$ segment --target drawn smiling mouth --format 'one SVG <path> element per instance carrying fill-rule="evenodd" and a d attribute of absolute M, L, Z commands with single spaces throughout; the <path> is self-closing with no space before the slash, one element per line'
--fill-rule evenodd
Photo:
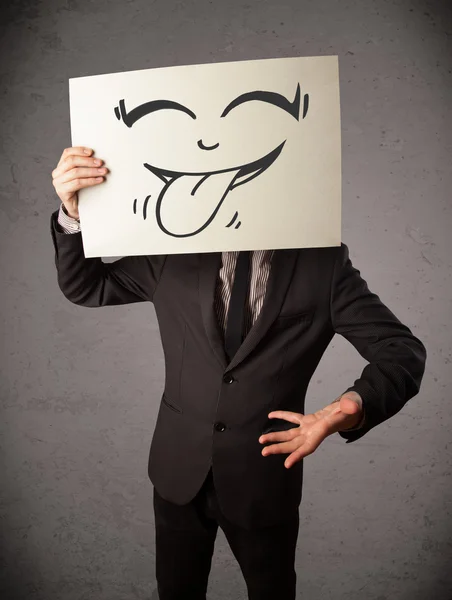
<path fill-rule="evenodd" d="M 210 172 L 187 173 L 163 169 L 144 163 L 145 167 L 164 182 L 164 186 L 159 195 L 155 208 L 157 224 L 164 233 L 173 237 L 182 238 L 194 236 L 205 230 L 215 218 L 227 196 L 233 189 L 250 181 L 260 175 L 274 163 L 281 153 L 286 142 L 284 141 L 277 148 L 258 160 L 236 167 Z M 189 231 L 176 231 L 180 226 L 180 214 L 190 215 L 190 224 L 184 223 L 184 230 L 188 227 Z M 146 197 L 143 208 L 143 219 L 147 218 L 147 206 L 150 196 Z M 236 213 L 233 220 L 227 226 L 231 226 L 237 215 Z M 136 199 L 133 206 L 136 214 Z"/>

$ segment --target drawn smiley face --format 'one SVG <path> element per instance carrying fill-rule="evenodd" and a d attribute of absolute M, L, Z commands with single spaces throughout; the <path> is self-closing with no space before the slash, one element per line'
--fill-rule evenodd
<path fill-rule="evenodd" d="M 167 235 L 178 238 L 184 238 L 194 236 L 205 230 L 215 218 L 229 193 L 235 188 L 248 182 L 257 177 L 269 168 L 279 157 L 287 140 L 284 140 L 269 152 L 244 163 L 225 168 L 185 170 L 158 167 L 146 162 L 143 166 L 160 179 L 163 183 L 155 208 L 156 221 L 160 229 Z M 230 102 L 219 117 L 224 118 L 233 110 L 244 103 L 256 101 L 269 103 L 285 111 L 298 121 L 300 112 L 301 93 L 299 83 L 292 103 L 280 93 L 265 91 L 253 91 L 242 94 Z M 115 109 L 115 114 L 118 120 L 122 120 L 129 129 L 142 118 L 157 111 L 166 110 L 175 110 L 186 114 L 195 121 L 197 117 L 194 112 L 182 104 L 172 100 L 154 100 L 140 105 L 128 112 L 123 98 Z M 182 227 L 183 231 L 175 231 L 175 226 L 168 224 L 168 215 L 176 214 L 182 202 L 186 212 L 188 205 L 194 216 L 193 222 Z M 210 145 L 205 144 L 200 138 L 195 144 L 202 153 L 212 153 L 220 149 L 220 142 Z M 307 114 L 309 97 L 306 93 L 303 100 L 303 120 Z M 146 196 L 143 207 L 143 218 L 147 219 L 147 207 L 150 196 Z M 237 210 L 232 219 L 225 227 L 232 227 L 238 216 Z M 132 207 L 136 215 L 136 199 Z M 235 230 L 242 224 L 238 220 Z"/>

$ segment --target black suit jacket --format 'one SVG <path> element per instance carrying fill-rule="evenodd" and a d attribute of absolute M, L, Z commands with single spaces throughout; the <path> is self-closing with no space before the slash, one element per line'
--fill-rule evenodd
<path fill-rule="evenodd" d="M 179 505 L 188 503 L 198 492 L 211 465 L 220 506 L 228 519 L 246 528 L 272 525 L 283 519 L 300 504 L 302 493 L 303 461 L 288 469 L 283 466 L 286 455 L 262 456 L 258 437 L 273 425 L 266 415 L 273 410 L 287 410 L 303 413 L 307 387 L 320 360 L 335 333 L 343 335 L 369 363 L 351 388 L 362 396 L 367 422 L 361 430 L 339 433 L 348 442 L 356 441 L 374 427 L 399 412 L 407 401 L 418 393 L 425 366 L 426 351 L 423 345 L 370 290 L 350 260 L 347 246 L 274 251 L 266 295 L 260 315 L 232 362 L 228 363 L 214 309 L 215 286 L 221 262 L 221 253 L 125 257 L 112 263 L 105 263 L 99 258 L 84 259 L 81 234 L 60 234 L 56 211 L 50 219 L 59 287 L 67 299 L 80 306 L 97 307 L 148 301 L 154 303 L 165 357 L 166 379 L 149 456 L 149 477 L 162 497 Z"/>

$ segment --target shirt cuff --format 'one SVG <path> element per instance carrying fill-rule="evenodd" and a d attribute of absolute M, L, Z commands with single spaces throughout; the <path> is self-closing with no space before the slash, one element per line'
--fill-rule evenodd
<path fill-rule="evenodd" d="M 81 231 L 80 221 L 79 220 L 69 216 L 66 212 L 63 204 L 61 204 L 58 215 L 58 223 L 61 227 L 64 233 L 70 234 L 77 233 Z"/>

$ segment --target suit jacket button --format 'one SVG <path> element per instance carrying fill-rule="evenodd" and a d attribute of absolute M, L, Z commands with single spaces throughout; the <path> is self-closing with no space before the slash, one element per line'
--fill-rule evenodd
<path fill-rule="evenodd" d="M 223 382 L 227 384 L 231 384 L 236 380 L 231 375 L 227 374 L 223 376 Z"/>
<path fill-rule="evenodd" d="M 225 424 L 221 422 L 216 422 L 214 426 L 215 430 L 219 432 L 223 432 L 226 428 Z"/>

